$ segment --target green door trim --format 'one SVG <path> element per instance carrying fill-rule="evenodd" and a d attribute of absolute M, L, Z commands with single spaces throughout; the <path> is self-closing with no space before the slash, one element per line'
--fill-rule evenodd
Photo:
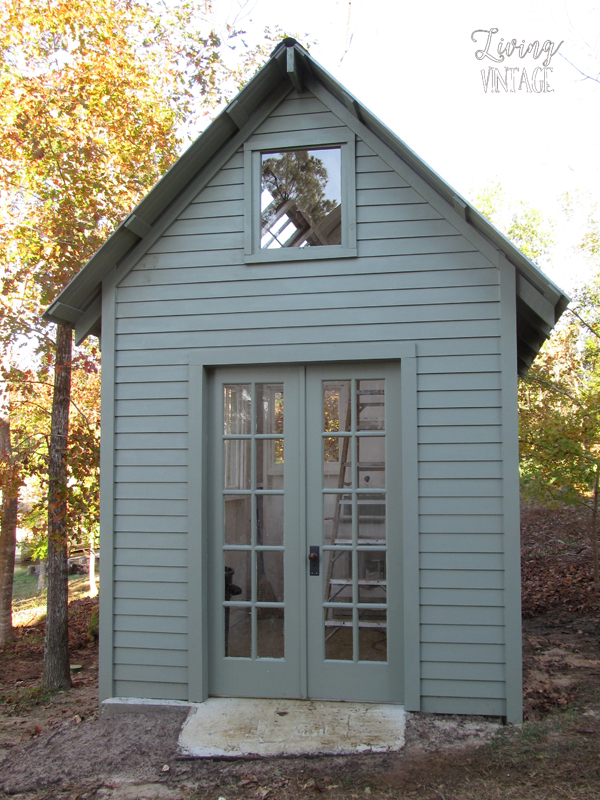
<path fill-rule="evenodd" d="M 188 563 L 188 612 L 189 702 L 202 702 L 208 698 L 208 638 L 207 540 L 209 534 L 207 516 L 208 429 L 207 400 L 208 370 L 216 367 L 233 365 L 262 367 L 270 364 L 293 365 L 366 361 L 400 361 L 402 376 L 400 384 L 400 407 L 402 438 L 402 499 L 404 620 L 404 705 L 407 710 L 420 711 L 420 639 L 417 412 L 416 345 L 409 342 L 379 342 L 345 343 L 327 345 L 250 347 L 230 349 L 213 348 L 197 351 L 190 355 L 189 372 Z M 301 619 L 301 625 L 306 626 L 306 614 Z M 300 632 L 305 641 L 306 627 Z M 302 682 L 306 686 L 306 673 Z"/>

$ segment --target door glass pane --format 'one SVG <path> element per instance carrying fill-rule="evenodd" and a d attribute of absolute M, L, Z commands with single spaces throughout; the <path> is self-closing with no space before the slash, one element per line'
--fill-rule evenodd
<path fill-rule="evenodd" d="M 251 545 L 251 495 L 224 495 L 224 539 L 226 545 Z"/>
<path fill-rule="evenodd" d="M 232 658 L 251 658 L 251 609 L 246 607 L 240 607 L 232 606 L 224 608 L 225 646 L 225 656 Z"/>
<path fill-rule="evenodd" d="M 284 495 L 257 495 L 256 500 L 257 544 L 268 546 L 283 546 L 284 536 Z"/>
<path fill-rule="evenodd" d="M 256 447 L 256 487 L 258 490 L 265 489 L 282 489 L 284 485 L 284 443 L 283 439 L 258 439 L 255 441 Z"/>
<path fill-rule="evenodd" d="M 283 384 L 255 384 L 257 408 L 256 429 L 256 434 L 273 434 L 277 433 L 282 434 L 284 430 L 284 407 Z"/>
<path fill-rule="evenodd" d="M 353 661 L 353 636 L 352 609 L 345 609 L 345 613 L 336 613 L 336 619 L 326 619 L 325 624 L 325 658 L 328 660 L 342 660 Z"/>
<path fill-rule="evenodd" d="M 386 574 L 386 552 L 381 550 L 375 550 L 371 551 L 359 551 L 358 556 L 358 563 L 359 603 L 387 603 L 386 594 L 387 581 Z"/>
<path fill-rule="evenodd" d="M 323 381 L 323 405 L 324 411 L 323 432 L 342 432 L 351 430 L 351 407 L 350 405 L 351 381 Z"/>
<path fill-rule="evenodd" d="M 251 552 L 249 551 L 225 551 L 225 595 L 224 599 L 227 601 L 232 600 L 251 601 Z"/>
<path fill-rule="evenodd" d="M 324 544 L 328 545 L 337 544 L 352 544 L 352 495 L 348 493 L 340 494 L 323 494 L 324 514 Z"/>
<path fill-rule="evenodd" d="M 353 598 L 352 585 L 352 550 L 344 551 L 327 551 L 323 552 L 323 567 L 325 571 L 326 578 L 325 583 L 325 594 L 324 598 L 325 602 L 331 602 L 352 603 Z"/>
<path fill-rule="evenodd" d="M 371 545 L 384 544 L 386 539 L 386 497 L 384 493 L 378 494 L 370 493 L 368 494 L 357 494 L 358 526 L 358 543 L 361 545 Z"/>
<path fill-rule="evenodd" d="M 284 598 L 284 588 L 283 551 L 267 551 L 257 550 L 256 555 L 257 583 L 257 602 L 283 602 Z"/>
<path fill-rule="evenodd" d="M 357 489 L 362 489 L 385 488 L 385 437 L 366 437 L 362 436 L 357 438 Z"/>
<path fill-rule="evenodd" d="M 352 462 L 351 437 L 323 437 L 323 451 L 324 473 L 325 480 L 324 488 L 338 488 L 351 487 L 352 483 Z"/>
<path fill-rule="evenodd" d="M 362 610 L 359 616 L 359 660 L 364 661 L 387 661 L 386 611 L 383 609 L 369 609 L 367 610 Z"/>
<path fill-rule="evenodd" d="M 224 435 L 239 434 L 249 434 L 251 431 L 251 386 L 247 384 L 224 385 Z"/>
<path fill-rule="evenodd" d="M 360 380 L 356 382 L 356 408 L 357 430 L 361 431 L 368 430 L 384 430 L 385 411 L 384 398 L 384 380 Z"/>
<path fill-rule="evenodd" d="M 284 608 L 259 608 L 257 610 L 257 658 L 273 658 L 280 659 L 284 658 Z"/>
<path fill-rule="evenodd" d="M 224 488 L 227 490 L 249 490 L 251 485 L 251 441 L 247 439 L 224 440 Z"/>

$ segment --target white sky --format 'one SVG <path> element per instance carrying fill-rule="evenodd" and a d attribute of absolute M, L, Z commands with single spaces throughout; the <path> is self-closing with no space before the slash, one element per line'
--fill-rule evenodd
<path fill-rule="evenodd" d="M 584 0 L 464 0 L 412 3 L 390 0 L 304 0 L 300 3 L 268 0 L 213 0 L 214 14 L 237 18 L 237 26 L 254 32 L 275 24 L 304 41 L 312 39 L 311 54 L 455 189 L 466 196 L 494 180 L 500 180 L 510 197 L 524 200 L 550 215 L 558 215 L 557 199 L 565 190 L 589 192 L 600 202 L 600 83 L 584 79 L 562 56 L 589 74 L 600 74 L 600 3 Z M 529 79 L 544 59 L 510 57 L 502 64 L 474 57 L 487 38 L 481 33 L 476 43 L 470 41 L 473 30 L 499 28 L 493 40 L 492 52 L 501 38 L 563 44 L 550 63 L 549 83 L 552 93 L 485 93 L 480 70 L 493 66 L 526 69 Z M 557 264 L 547 272 L 568 291 L 572 287 L 573 267 Z"/>

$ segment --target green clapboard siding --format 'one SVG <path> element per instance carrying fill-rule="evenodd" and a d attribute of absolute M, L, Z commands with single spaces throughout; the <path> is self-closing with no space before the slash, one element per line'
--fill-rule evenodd
<path fill-rule="evenodd" d="M 184 486 L 180 483 L 175 484 L 171 483 L 164 483 L 158 488 L 148 483 L 120 483 L 115 494 L 116 499 L 156 499 L 160 498 L 165 499 L 187 499 L 187 486 Z"/>
<path fill-rule="evenodd" d="M 138 550 L 155 548 L 160 549 L 170 548 L 181 549 L 187 549 L 188 540 L 186 533 L 175 533 L 171 532 L 167 534 L 153 533 L 125 532 L 117 532 L 115 535 L 115 548 L 129 548 Z"/>
<path fill-rule="evenodd" d="M 506 715 L 506 704 L 505 700 L 492 699 L 477 699 L 470 696 L 462 697 L 421 696 L 421 709 L 423 712 L 448 714 L 466 714 L 502 717 Z"/>
<path fill-rule="evenodd" d="M 505 713 L 504 659 L 503 462 L 501 415 L 500 276 L 497 268 L 462 231 L 454 216 L 419 184 L 411 186 L 410 169 L 396 170 L 359 137 L 356 143 L 356 183 L 358 258 L 308 260 L 246 265 L 244 261 L 244 159 L 241 147 L 156 240 L 118 285 L 116 312 L 115 430 L 114 691 L 121 696 L 187 700 L 187 547 L 188 413 L 188 362 L 206 348 L 220 348 L 230 363 L 252 357 L 260 364 L 263 348 L 274 346 L 334 348 L 339 343 L 415 342 L 417 349 L 422 710 L 426 711 L 501 715 Z M 340 118 L 313 94 L 292 92 L 254 132 L 262 141 L 294 143 L 295 132 L 339 131 L 341 139 L 349 132 Z"/>
<path fill-rule="evenodd" d="M 115 648 L 132 648 L 142 650 L 149 649 L 155 651 L 168 650 L 181 651 L 187 654 L 188 640 L 187 634 L 148 632 L 124 632 L 116 631 L 114 635 Z"/>
<path fill-rule="evenodd" d="M 116 580 L 114 583 L 114 598 L 134 599 L 183 600 L 187 600 L 187 585 L 180 583 L 172 583 L 145 581 L 146 582 L 131 582 L 127 580 L 120 581 Z"/>
<path fill-rule="evenodd" d="M 172 617 L 186 617 L 188 612 L 187 601 L 173 600 L 143 599 L 118 598 L 115 599 L 114 608 L 116 615 L 144 615 L 153 616 L 160 615 Z"/>
<path fill-rule="evenodd" d="M 156 650 L 152 648 L 145 649 L 141 648 L 120 647 L 116 649 L 115 658 L 115 663 L 126 665 L 143 665 L 177 667 L 187 667 L 187 652 L 180 650 Z"/>
<path fill-rule="evenodd" d="M 115 615 L 115 622 L 114 627 L 115 631 L 150 632 L 175 633 L 187 633 L 187 618 L 183 618 L 175 616 L 166 617 L 168 616 L 126 615 Z"/>
<path fill-rule="evenodd" d="M 179 684 L 175 683 L 143 681 L 115 680 L 115 696 L 120 697 L 163 700 L 172 700 L 187 701 L 188 689 L 187 682 Z"/>
<path fill-rule="evenodd" d="M 422 666 L 422 678 L 430 680 L 447 679 L 445 680 L 502 682 L 505 680 L 505 670 L 503 664 L 494 664 L 439 662 L 424 662 Z"/>

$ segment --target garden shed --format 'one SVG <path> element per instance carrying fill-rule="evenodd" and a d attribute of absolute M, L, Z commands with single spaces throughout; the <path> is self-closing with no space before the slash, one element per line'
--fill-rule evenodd
<path fill-rule="evenodd" d="M 102 337 L 100 699 L 119 697 L 202 702 L 207 696 L 305 698 L 403 704 L 407 710 L 498 715 L 516 722 L 521 718 L 521 660 L 517 376 L 526 370 L 568 302 L 565 295 L 476 211 L 292 40 L 276 47 L 269 61 L 195 142 L 45 312 L 48 320 L 74 326 L 77 341 L 91 334 Z"/>

